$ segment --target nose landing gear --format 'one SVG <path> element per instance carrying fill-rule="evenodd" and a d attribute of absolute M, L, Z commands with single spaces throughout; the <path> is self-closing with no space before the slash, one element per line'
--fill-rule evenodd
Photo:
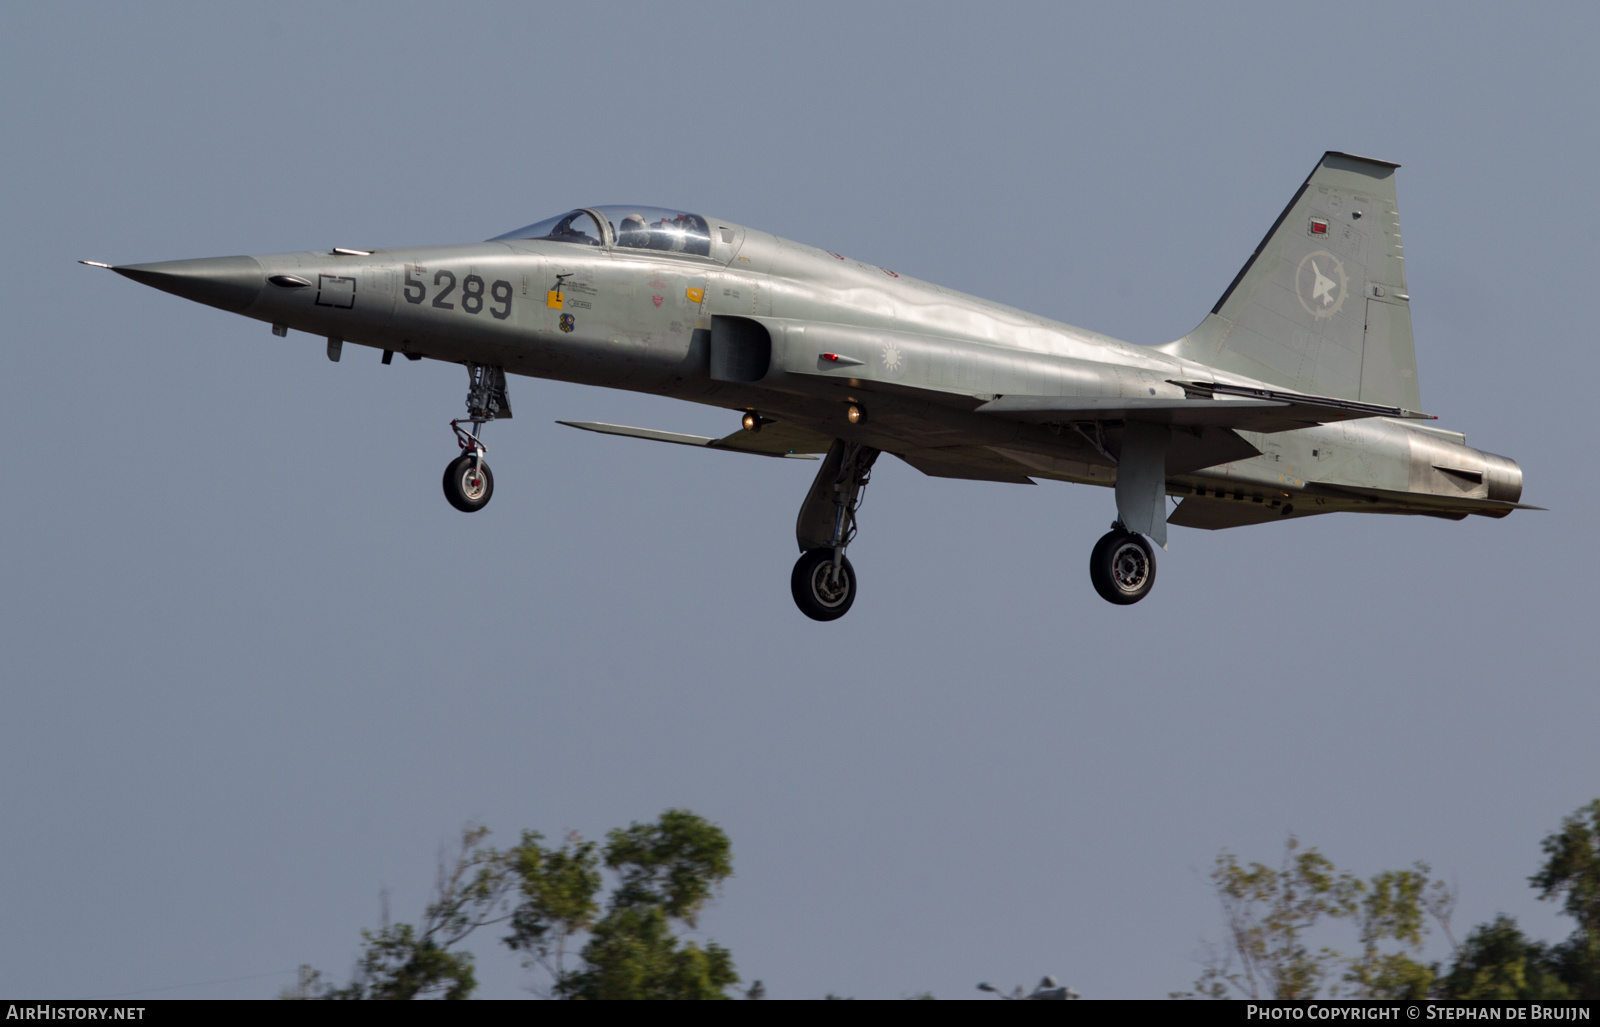
<path fill-rule="evenodd" d="M 469 390 L 467 401 L 468 418 L 451 420 L 450 424 L 462 453 L 447 466 L 443 478 L 443 491 L 448 502 L 456 509 L 470 513 L 482 509 L 492 497 L 494 485 L 492 473 L 483 459 L 487 447 L 481 442 L 482 428 L 491 420 L 512 417 L 506 390 L 505 373 L 503 367 L 469 364 Z M 461 428 L 462 423 L 470 424 L 469 428 Z"/>
<path fill-rule="evenodd" d="M 1103 599 L 1117 605 L 1130 605 L 1138 602 L 1149 593 L 1155 580 L 1156 566 L 1153 548 L 1143 536 L 1130 531 L 1119 521 L 1112 525 L 1112 530 L 1098 541 L 1091 554 L 1090 577 L 1096 591 Z"/>
<path fill-rule="evenodd" d="M 465 512 L 475 512 L 487 504 L 493 493 L 493 477 L 489 467 L 481 458 L 485 449 L 480 444 L 473 451 L 464 453 L 449 464 L 444 472 L 443 487 L 446 499 L 456 509 Z"/>

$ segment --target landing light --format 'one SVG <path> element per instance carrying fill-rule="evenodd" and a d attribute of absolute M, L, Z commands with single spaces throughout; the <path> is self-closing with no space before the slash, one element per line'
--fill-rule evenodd
<path fill-rule="evenodd" d="M 756 432 L 760 430 L 762 420 L 753 410 L 744 414 L 741 422 L 744 430 L 751 432 Z"/>
<path fill-rule="evenodd" d="M 867 414 L 864 407 L 856 403 L 851 403 L 847 406 L 846 413 L 846 417 L 848 422 L 853 425 L 858 425 L 864 423 L 867 419 Z"/>

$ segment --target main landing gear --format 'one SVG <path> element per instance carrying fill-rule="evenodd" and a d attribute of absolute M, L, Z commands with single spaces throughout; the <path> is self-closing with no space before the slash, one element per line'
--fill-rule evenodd
<path fill-rule="evenodd" d="M 468 364 L 469 388 L 467 399 L 468 418 L 450 421 L 462 453 L 444 469 L 443 490 L 448 502 L 457 509 L 469 513 L 482 509 L 492 497 L 494 485 L 492 473 L 483 458 L 487 448 L 481 441 L 482 427 L 494 419 L 512 417 L 507 395 L 505 373 L 502 367 Z M 465 429 L 461 427 L 464 422 L 470 425 Z"/>
<path fill-rule="evenodd" d="M 1108 602 L 1119 605 L 1130 605 L 1138 602 L 1150 592 L 1156 576 L 1156 566 L 1153 548 L 1144 536 L 1130 531 L 1119 521 L 1112 524 L 1112 530 L 1098 541 L 1091 554 L 1090 565 L 1091 580 L 1097 593 Z"/>
<path fill-rule="evenodd" d="M 872 466 L 880 451 L 864 445 L 835 440 L 820 468 L 797 518 L 796 535 L 801 554 L 791 574 L 791 592 L 800 611 L 816 621 L 830 621 L 842 617 L 850 608 L 856 596 L 857 578 L 845 551 L 857 532 L 856 516 L 864 487 L 869 483 Z"/>

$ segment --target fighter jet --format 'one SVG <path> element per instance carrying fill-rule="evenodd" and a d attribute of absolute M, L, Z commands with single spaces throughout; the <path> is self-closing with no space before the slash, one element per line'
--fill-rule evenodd
<path fill-rule="evenodd" d="M 842 617 L 856 600 L 857 576 L 846 553 L 857 533 L 857 509 L 878 457 L 886 451 L 928 476 L 1023 484 L 1040 478 L 1112 488 L 1117 519 L 1091 550 L 1090 580 L 1111 604 L 1134 605 L 1150 592 L 1169 525 L 1218 530 L 1336 512 L 1503 517 L 1521 505 L 1522 474 L 1517 462 L 1466 446 L 1465 435 L 1437 427 L 1420 403 L 1393 163 L 1330 151 L 1323 156 L 1208 315 L 1187 335 L 1166 345 L 1137 346 L 714 217 L 644 206 L 581 207 L 479 243 L 396 250 L 354 249 L 103 266 L 137 282 L 270 324 L 276 337 L 294 330 L 325 338 L 328 359 L 340 361 L 346 342 L 409 358 L 459 362 L 470 376 L 465 415 L 450 422 L 460 452 L 443 473 L 445 499 L 463 513 L 483 510 L 495 489 L 483 439 L 486 424 L 511 417 L 507 375 L 533 376 L 661 395 L 731 410 L 741 426 L 723 439 L 586 421 L 558 422 L 594 432 L 748 454 L 822 461 L 798 514 L 791 594 L 804 615 L 824 622 Z"/>

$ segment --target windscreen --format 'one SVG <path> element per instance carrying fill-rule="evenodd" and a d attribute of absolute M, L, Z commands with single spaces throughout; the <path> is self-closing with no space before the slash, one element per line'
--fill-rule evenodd
<path fill-rule="evenodd" d="M 496 237 L 490 241 L 510 239 L 542 239 L 598 246 L 603 245 L 603 234 L 588 211 L 579 209 L 534 223 Z"/>

